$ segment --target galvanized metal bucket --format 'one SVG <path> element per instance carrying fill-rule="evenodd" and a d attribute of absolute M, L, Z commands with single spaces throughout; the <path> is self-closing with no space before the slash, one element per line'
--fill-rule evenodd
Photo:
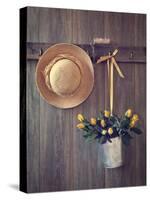
<path fill-rule="evenodd" d="M 123 161 L 122 148 L 122 141 L 120 137 L 115 137 L 117 138 L 112 138 L 112 143 L 108 142 L 105 142 L 107 143 L 101 145 L 102 159 L 105 168 L 115 168 L 119 167 L 123 165 Z"/>

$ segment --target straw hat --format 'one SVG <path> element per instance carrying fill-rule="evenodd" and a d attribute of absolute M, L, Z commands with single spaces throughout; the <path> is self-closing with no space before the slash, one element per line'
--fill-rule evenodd
<path fill-rule="evenodd" d="M 36 83 L 41 96 L 50 104 L 56 107 L 63 108 L 69 108 L 74 107 L 80 104 L 85 101 L 91 92 L 93 87 L 94 81 L 94 72 L 92 63 L 90 58 L 84 50 L 77 46 L 71 44 L 61 43 L 48 48 L 40 58 L 36 68 Z"/>

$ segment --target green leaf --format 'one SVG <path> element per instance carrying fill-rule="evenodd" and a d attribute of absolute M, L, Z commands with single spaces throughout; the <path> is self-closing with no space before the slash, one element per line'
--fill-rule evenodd
<path fill-rule="evenodd" d="M 129 127 L 130 121 L 127 117 L 126 119 L 123 119 L 120 124 L 121 129 L 128 129 Z"/>
<path fill-rule="evenodd" d="M 86 126 L 89 126 L 91 124 L 87 121 L 83 121 L 85 122 L 81 122 Z"/>
<path fill-rule="evenodd" d="M 115 116 L 111 116 L 110 119 L 114 124 L 116 121 L 116 120 Z"/>
<path fill-rule="evenodd" d="M 106 139 L 111 143 L 112 143 L 112 140 L 109 138 Z"/>
<path fill-rule="evenodd" d="M 96 137 L 95 134 L 91 134 L 90 136 L 86 137 L 86 141 L 89 142 L 93 141 L 95 138 Z"/>
<path fill-rule="evenodd" d="M 102 144 L 106 143 L 107 139 L 106 136 L 101 136 L 100 140 L 99 138 L 99 143 Z"/>
<path fill-rule="evenodd" d="M 84 131 L 84 135 L 82 136 L 88 135 L 86 136 L 91 136 L 92 135 L 92 131 L 88 130 L 89 131 Z"/>
<path fill-rule="evenodd" d="M 131 128 L 130 127 L 130 131 L 131 131 L 139 135 L 140 134 L 142 134 L 142 132 L 139 128 L 135 127 Z"/>
<path fill-rule="evenodd" d="M 90 125 L 88 126 L 89 130 L 94 130 L 94 127 Z"/>
<path fill-rule="evenodd" d="M 88 132 L 89 131 L 88 127 L 84 127 L 83 130 L 84 132 Z"/>
<path fill-rule="evenodd" d="M 104 118 L 104 116 L 102 112 L 100 112 L 98 118 L 96 119 L 100 120 Z"/>
<path fill-rule="evenodd" d="M 97 125 L 95 125 L 94 130 L 99 132 L 99 126 Z"/>
<path fill-rule="evenodd" d="M 85 139 L 89 136 L 86 135 L 83 135 L 83 136 Z"/>
<path fill-rule="evenodd" d="M 114 116 L 111 116 L 109 120 L 111 125 L 113 126 L 111 127 L 120 128 L 120 120 L 116 115 L 112 115 Z"/>
<path fill-rule="evenodd" d="M 91 134 L 92 133 L 87 131 L 83 134 L 83 138 L 84 136 L 85 138 L 90 136 Z"/>

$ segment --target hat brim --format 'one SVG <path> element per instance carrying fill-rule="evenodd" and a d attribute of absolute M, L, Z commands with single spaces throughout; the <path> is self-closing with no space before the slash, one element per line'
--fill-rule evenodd
<path fill-rule="evenodd" d="M 90 58 L 86 52 L 78 46 L 71 44 L 64 43 L 60 43 L 52 46 L 46 50 L 40 58 L 37 64 L 35 76 L 36 82 L 37 87 L 41 96 L 50 104 L 56 107 L 65 109 L 66 108 L 71 108 L 77 106 L 85 101 L 90 94 L 93 88 L 94 82 L 94 72 L 92 63 Z M 57 56 L 62 53 L 65 54 L 69 54 L 67 55 L 73 56 L 80 61 L 81 65 L 78 67 L 80 67 L 81 75 L 81 80 L 80 85 L 77 91 L 75 91 L 73 95 L 68 96 L 64 97 L 60 96 L 51 90 L 50 91 L 46 85 L 45 80 L 43 74 L 46 66 Z"/>

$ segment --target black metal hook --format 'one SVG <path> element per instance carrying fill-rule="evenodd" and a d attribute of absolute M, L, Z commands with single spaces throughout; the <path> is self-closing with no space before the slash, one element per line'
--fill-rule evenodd
<path fill-rule="evenodd" d="M 134 54 L 133 50 L 130 54 L 129 59 L 133 59 L 134 58 Z"/>
<path fill-rule="evenodd" d="M 43 52 L 43 49 L 41 47 L 39 51 L 39 56 L 42 56 Z"/>

